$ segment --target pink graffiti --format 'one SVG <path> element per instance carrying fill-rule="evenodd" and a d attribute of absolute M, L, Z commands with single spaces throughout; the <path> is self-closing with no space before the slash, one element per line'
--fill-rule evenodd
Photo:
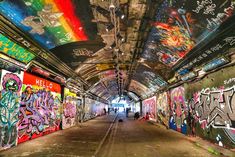
<path fill-rule="evenodd" d="M 20 90 L 22 86 L 22 82 L 18 76 L 12 73 L 6 73 L 3 78 L 3 80 L 2 85 L 5 90 L 9 90 L 9 88 L 14 88 L 14 92 L 16 90 L 17 92 L 20 91 Z"/>
<path fill-rule="evenodd" d="M 70 118 L 68 117 L 73 118 L 76 116 L 76 106 L 74 104 L 70 103 L 67 103 L 63 106 L 65 107 L 64 110 L 64 114 L 65 118 Z"/>

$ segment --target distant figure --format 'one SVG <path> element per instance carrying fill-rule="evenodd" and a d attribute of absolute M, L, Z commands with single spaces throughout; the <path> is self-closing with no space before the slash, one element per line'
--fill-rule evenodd
<path fill-rule="evenodd" d="M 108 116 L 110 113 L 110 108 L 108 108 Z"/>
<path fill-rule="evenodd" d="M 106 115 L 106 109 L 104 107 L 103 112 L 104 110 L 104 115 Z"/>
<path fill-rule="evenodd" d="M 134 115 L 134 120 L 139 119 L 140 115 L 139 112 L 136 112 Z"/>
<path fill-rule="evenodd" d="M 149 114 L 150 113 L 146 112 L 145 120 L 149 120 Z"/>
<path fill-rule="evenodd" d="M 117 113 L 117 108 L 116 109 L 115 107 L 114 112 Z"/>
<path fill-rule="evenodd" d="M 128 117 L 129 112 L 129 108 L 126 108 L 126 117 Z"/>

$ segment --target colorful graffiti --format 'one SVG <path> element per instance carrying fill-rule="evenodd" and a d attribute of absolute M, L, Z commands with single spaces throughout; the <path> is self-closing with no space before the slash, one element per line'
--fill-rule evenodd
<path fill-rule="evenodd" d="M 16 74 L 9 72 L 5 70 L 1 70 L 1 87 L 0 108 L 0 150 L 3 149 L 9 148 L 13 146 L 17 145 L 17 129 L 18 117 L 20 102 L 20 93 L 22 85 L 22 73 L 20 74 Z"/>
<path fill-rule="evenodd" d="M 235 110 L 234 111 L 235 97 L 235 87 L 231 87 L 233 88 L 222 89 L 224 88 L 218 89 L 212 89 L 210 90 L 209 88 L 205 89 L 200 92 L 194 94 L 193 98 L 189 101 L 190 110 L 192 115 L 193 115 L 194 120 L 200 124 L 200 129 L 207 130 L 211 131 L 213 127 L 213 129 L 220 129 L 224 130 L 224 132 L 231 141 L 235 143 L 235 118 L 234 114 Z M 222 141 L 224 141 L 225 140 L 220 137 L 218 142 L 219 142 L 222 147 L 223 145 Z M 222 136 L 222 133 L 218 133 L 221 134 Z"/>
<path fill-rule="evenodd" d="M 105 104 L 102 103 L 89 98 L 86 98 L 85 101 L 84 115 L 84 119 L 85 121 L 96 117 L 99 116 L 103 115 L 104 113 Z"/>
<path fill-rule="evenodd" d="M 164 125 L 168 127 L 169 127 L 169 105 L 170 107 L 169 101 L 170 103 L 169 99 L 169 95 L 168 92 L 164 92 L 164 93 L 159 94 L 157 98 L 156 105 L 157 103 L 157 117 L 159 118 L 157 118 L 159 121 L 160 122 Z"/>
<path fill-rule="evenodd" d="M 20 70 L 20 68 L 13 64 L 9 62 L 7 62 L 4 60 L 0 58 L 0 67 L 1 69 L 5 69 L 12 72 L 15 72 Z"/>
<path fill-rule="evenodd" d="M 30 0 L 20 0 L 16 1 L 12 0 L 5 0 L 0 3 L 0 12 L 5 16 L 12 22 L 17 26 L 26 32 L 29 32 L 31 36 L 37 41 L 49 49 L 53 48 L 56 46 L 65 44 L 70 42 L 77 41 L 81 41 L 88 40 L 81 22 L 79 18 L 77 17 L 75 7 L 72 0 L 65 0 L 67 1 L 59 0 L 40 0 L 36 1 Z"/>
<path fill-rule="evenodd" d="M 171 67 L 175 65 L 182 58 L 199 43 L 203 40 L 212 32 L 216 29 L 225 21 L 234 14 L 234 4 L 235 4 L 233 0 L 222 1 L 218 0 L 200 0 L 196 1 L 174 0 L 164 0 L 159 6 L 156 13 L 155 20 L 152 24 L 153 27 L 148 38 L 142 57 L 150 61 L 156 61 L 156 58 L 161 62 Z"/>
<path fill-rule="evenodd" d="M 63 109 L 62 124 L 62 128 L 65 129 L 70 127 L 75 126 L 76 114 L 78 114 L 77 111 L 77 106 L 79 105 L 78 103 L 78 99 L 75 93 L 70 92 L 69 89 L 65 88 L 64 91 L 64 96 Z"/>
<path fill-rule="evenodd" d="M 15 58 L 15 59 L 20 61 L 24 63 L 28 63 L 29 62 L 35 57 L 34 54 L 31 53 L 22 47 L 12 41 L 6 37 L 4 35 L 0 34 L 0 51 L 10 56 L 11 57 Z"/>
<path fill-rule="evenodd" d="M 27 73 L 24 73 L 22 92 L 19 115 L 18 134 L 18 143 L 20 143 L 52 132 L 56 131 L 60 129 L 61 117 L 61 94 L 60 96 L 61 89 L 60 85 L 35 76 Z"/>
<path fill-rule="evenodd" d="M 149 119 L 155 121 L 156 121 L 156 117 L 157 119 L 156 114 L 156 96 L 152 97 L 148 99 L 145 99 L 143 102 L 143 113 L 144 117 L 148 112 L 149 116 Z"/>
<path fill-rule="evenodd" d="M 184 87 L 180 86 L 175 88 L 170 91 L 170 96 L 171 100 L 170 107 L 170 119 L 169 124 L 170 128 L 176 130 L 185 134 L 187 133 L 187 121 L 186 117 L 187 113 L 187 108 L 185 102 L 185 92 Z"/>

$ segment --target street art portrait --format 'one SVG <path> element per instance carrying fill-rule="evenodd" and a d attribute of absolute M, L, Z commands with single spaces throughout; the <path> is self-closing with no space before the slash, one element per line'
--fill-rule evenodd
<path fill-rule="evenodd" d="M 232 0 L 223 1 L 217 0 L 200 0 L 196 1 L 174 0 L 165 0 L 160 3 L 156 13 L 155 20 L 152 24 L 152 28 L 146 44 L 144 52 L 141 56 L 147 60 L 156 61 L 156 58 L 161 62 L 170 67 L 174 66 L 180 60 L 186 56 L 193 48 L 225 21 L 234 14 L 234 8 L 235 2 Z"/>
<path fill-rule="evenodd" d="M 187 112 L 187 108 L 185 102 L 185 92 L 184 87 L 180 86 L 175 88 L 170 91 L 170 96 L 171 100 L 170 107 L 170 117 L 169 124 L 170 128 L 182 133 L 185 134 L 187 133 L 187 122 L 186 118 Z"/>
<path fill-rule="evenodd" d="M 157 103 L 157 116 L 158 121 L 167 127 L 169 127 L 169 107 L 170 105 L 169 96 L 168 92 L 164 92 L 160 94 L 159 94 L 157 98 L 156 105 Z"/>
<path fill-rule="evenodd" d="M 20 95 L 22 84 L 23 73 L 18 74 L 9 72 L 5 70 L 1 70 L 1 82 L 0 109 L 0 150 L 3 149 L 9 148 L 13 146 L 17 145 L 17 128 L 18 118 L 20 103 Z"/>
<path fill-rule="evenodd" d="M 148 112 L 149 116 L 149 119 L 155 121 L 156 121 L 156 117 L 157 119 L 156 114 L 156 96 L 152 97 L 143 101 L 143 113 L 144 117 Z"/>
<path fill-rule="evenodd" d="M 22 142 L 42 136 L 58 130 L 60 129 L 62 107 L 61 102 L 61 89 L 60 85 L 35 76 L 24 72 L 24 76 L 22 89 L 22 93 L 20 105 L 18 129 L 18 143 L 22 143 Z"/>
<path fill-rule="evenodd" d="M 69 89 L 65 88 L 64 90 L 64 94 L 63 109 L 62 124 L 62 128 L 65 129 L 70 127 L 75 126 L 76 115 L 77 113 L 77 108 L 79 104 L 78 103 L 78 99 L 75 93 L 70 92 Z"/>

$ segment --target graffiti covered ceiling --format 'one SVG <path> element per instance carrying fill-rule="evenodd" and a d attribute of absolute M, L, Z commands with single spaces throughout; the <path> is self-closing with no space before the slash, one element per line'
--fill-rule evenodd
<path fill-rule="evenodd" d="M 135 80 L 131 80 L 130 84 L 128 88 L 129 91 L 133 91 L 134 92 L 138 95 L 141 96 L 142 100 L 143 99 L 147 98 L 151 93 L 152 95 L 152 91 L 147 87 L 141 83 Z"/>
<path fill-rule="evenodd" d="M 163 78 L 150 68 L 141 64 L 142 65 L 139 65 L 137 69 L 135 75 L 134 73 L 133 79 L 141 83 L 147 87 L 148 87 L 150 91 L 155 92 L 162 87 L 166 86 L 167 84 L 167 83 Z"/>
<path fill-rule="evenodd" d="M 0 2 L 0 12 L 1 18 L 16 26 L 14 31 L 27 38 L 24 40 L 31 40 L 32 45 L 45 49 L 48 56 L 48 62 L 52 58 L 56 60 L 56 65 L 50 67 L 59 67 L 58 70 L 65 69 L 71 70 L 72 76 L 80 77 L 87 90 L 101 97 L 112 98 L 117 94 L 121 95 L 126 90 L 132 91 L 142 98 L 146 98 L 159 90 L 169 85 L 171 79 L 176 77 L 186 67 L 187 72 L 183 71 L 183 75 L 193 71 L 189 67 L 194 66 L 194 62 L 190 62 L 188 58 L 196 56 L 194 52 L 200 44 L 204 44 L 202 50 L 206 49 L 206 41 L 211 34 L 217 33 L 214 38 L 218 41 L 208 45 L 213 47 L 219 44 L 225 44 L 233 46 L 234 36 L 234 31 L 232 29 L 230 36 L 222 36 L 223 39 L 217 36 L 220 32 L 223 25 L 230 21 L 234 14 L 234 8 L 235 0 L 229 0 L 224 1 L 216 0 L 195 0 L 191 1 L 181 0 L 142 1 L 142 0 L 129 1 L 125 0 L 119 0 L 119 6 L 117 6 L 125 15 L 125 19 L 119 19 L 118 32 L 113 28 L 107 32 L 107 25 L 112 23 L 112 15 L 110 13 L 110 1 L 95 0 L 5 0 Z M 12 53 L 10 49 L 2 49 L 1 52 L 26 64 L 36 57 L 30 53 L 17 48 Z M 7 43 L 6 47 L 11 45 L 3 35 L 0 39 Z M 35 55 L 40 59 L 40 52 L 34 51 Z M 122 42 L 116 45 L 116 40 Z M 6 32 L 6 35 L 10 36 L 10 32 Z M 222 48 L 217 50 L 219 54 Z M 182 62 L 188 62 L 183 66 Z M 61 67 L 57 65 L 61 62 Z"/>
<path fill-rule="evenodd" d="M 101 42 L 101 38 L 100 41 L 96 40 L 88 41 L 75 42 L 69 43 L 65 45 L 59 46 L 55 48 L 54 47 L 51 51 L 64 62 L 69 66 L 75 70 L 76 69 L 84 62 L 88 59 L 91 59 L 97 56 L 94 54 L 99 50 L 105 46 L 104 43 Z"/>
<path fill-rule="evenodd" d="M 78 41 L 86 41 L 93 37 L 91 36 L 96 34 L 96 30 L 94 26 L 90 23 L 91 15 L 89 15 L 89 11 L 87 11 L 86 6 L 89 3 L 85 1 L 81 6 L 81 1 L 65 0 L 21 0 L 5 0 L 0 2 L 0 13 L 3 15 L 14 24 L 25 32 L 29 33 L 29 35 L 43 46 L 48 49 L 54 48 L 54 47 L 68 43 Z"/>
<path fill-rule="evenodd" d="M 200 0 L 196 1 L 176 0 L 164 0 L 161 4 L 156 13 L 155 20 L 152 24 L 152 28 L 145 47 L 144 52 L 141 57 L 153 62 L 159 61 L 170 67 L 174 66 L 177 62 L 189 53 L 197 44 L 201 42 L 222 23 L 234 14 L 234 8 L 235 2 L 231 0 L 224 1 L 216 0 Z"/>

